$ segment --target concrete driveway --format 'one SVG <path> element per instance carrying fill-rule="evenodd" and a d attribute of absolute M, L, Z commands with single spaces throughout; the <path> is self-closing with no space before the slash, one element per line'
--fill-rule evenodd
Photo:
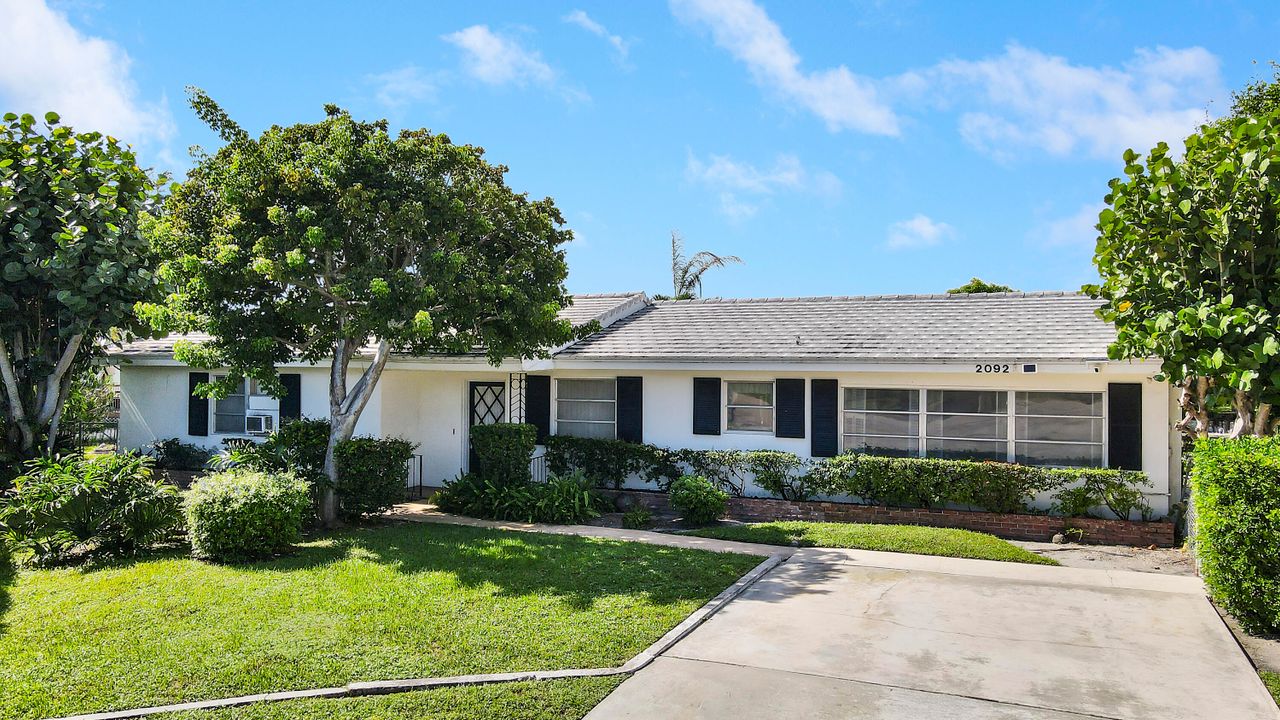
<path fill-rule="evenodd" d="M 1280 714 L 1243 653 L 1206 600 L 1199 579 L 1127 572 L 1048 567 L 849 550 L 801 550 L 615 691 L 588 716 L 589 720 L 701 718 L 814 718 L 1071 720 L 1081 718 L 1148 719 L 1280 720 Z"/>

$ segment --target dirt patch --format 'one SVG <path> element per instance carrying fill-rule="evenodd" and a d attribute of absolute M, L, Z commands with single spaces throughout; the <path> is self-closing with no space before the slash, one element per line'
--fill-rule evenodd
<path fill-rule="evenodd" d="M 1197 575 L 1191 554 L 1180 548 L 1143 548 L 1126 546 L 1065 544 L 1023 541 L 1009 541 L 1014 544 L 1041 555 L 1055 559 L 1064 566 L 1084 568 L 1121 570 L 1173 575 Z"/>

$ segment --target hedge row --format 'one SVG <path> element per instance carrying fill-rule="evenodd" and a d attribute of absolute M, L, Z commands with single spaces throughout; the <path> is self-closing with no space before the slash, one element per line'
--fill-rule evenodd
<path fill-rule="evenodd" d="M 1280 632 L 1280 438 L 1202 439 L 1195 445 L 1191 485 L 1195 513 L 1194 544 L 1200 563 L 1201 574 L 1214 597 L 1251 632 Z"/>
<path fill-rule="evenodd" d="M 1047 468 L 1006 463 L 926 458 L 897 458 L 850 454 L 830 458 L 809 460 L 788 452 L 769 450 L 752 451 L 671 449 L 620 441 L 557 436 L 547 438 L 548 467 L 556 473 L 578 470 L 601 486 L 619 487 L 632 474 L 663 489 L 685 474 L 701 475 L 733 496 L 742 496 L 749 481 L 775 496 L 790 500 L 806 500 L 816 496 L 848 496 L 860 503 L 908 507 L 962 506 L 996 512 L 1027 512 L 1029 502 L 1039 494 L 1054 491 L 1056 513 L 1084 517 L 1105 506 L 1117 517 L 1128 519 L 1136 515 L 1146 519 L 1150 512 L 1140 489 L 1147 481 L 1144 473 L 1120 470 Z"/>

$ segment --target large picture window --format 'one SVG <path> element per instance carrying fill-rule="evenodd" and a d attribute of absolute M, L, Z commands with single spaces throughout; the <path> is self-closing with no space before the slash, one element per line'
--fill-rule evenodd
<path fill-rule="evenodd" d="M 774 427 L 774 382 L 758 382 L 728 381 L 726 385 L 726 429 L 733 431 L 747 431 L 772 432 Z"/>
<path fill-rule="evenodd" d="M 1035 465 L 1098 467 L 1103 465 L 1105 424 L 1103 393 L 1057 392 L 1016 392 L 1015 397 L 1015 457 L 1017 462 Z"/>
<path fill-rule="evenodd" d="M 862 452 L 870 454 L 896 456 L 915 456 L 919 454 L 919 390 L 845 388 L 843 394 L 843 444 L 846 451 Z"/>
<path fill-rule="evenodd" d="M 612 378 L 598 379 L 557 379 L 557 434 L 580 437 L 613 439 L 616 435 L 616 380 Z"/>
<path fill-rule="evenodd" d="M 926 455 L 930 457 L 993 460 L 1008 460 L 1008 391 L 940 390 L 927 390 Z"/>

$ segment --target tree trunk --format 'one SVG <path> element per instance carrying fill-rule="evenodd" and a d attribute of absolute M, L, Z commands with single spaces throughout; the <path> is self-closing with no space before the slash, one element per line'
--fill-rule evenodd
<path fill-rule="evenodd" d="M 1254 404 L 1252 398 L 1244 391 L 1236 390 L 1232 396 L 1232 404 L 1236 414 L 1236 419 L 1228 438 L 1235 439 L 1254 434 Z"/>
<path fill-rule="evenodd" d="M 337 494 L 338 470 L 336 462 L 336 449 L 339 444 L 351 438 L 360 415 L 367 404 L 385 366 L 389 353 L 389 346 L 385 340 L 380 340 L 374 357 L 352 389 L 347 389 L 347 372 L 351 359 L 359 350 L 359 340 L 347 338 L 337 341 L 331 366 L 330 383 L 330 421 L 331 429 L 325 453 L 324 473 L 328 481 L 320 496 L 319 518 L 323 527 L 333 527 L 337 522 Z"/>
<path fill-rule="evenodd" d="M 1258 407 L 1254 423 L 1254 434 L 1258 437 L 1272 435 L 1273 423 L 1271 416 L 1272 407 L 1270 403 L 1262 403 Z"/>
<path fill-rule="evenodd" d="M 37 441 L 43 429 L 47 438 L 44 449 L 51 454 L 53 450 L 54 432 L 70 386 L 71 371 L 84 337 L 83 333 L 71 336 L 59 352 L 59 358 L 52 371 L 48 375 L 34 380 L 19 373 L 24 356 L 21 337 L 15 337 L 12 350 L 4 338 L 0 338 L 0 386 L 7 401 L 6 422 L 18 432 L 19 453 L 24 457 L 33 457 L 36 453 Z M 33 407 L 27 408 L 24 402 L 29 396 L 23 392 L 24 388 L 30 391 L 34 385 Z"/>

